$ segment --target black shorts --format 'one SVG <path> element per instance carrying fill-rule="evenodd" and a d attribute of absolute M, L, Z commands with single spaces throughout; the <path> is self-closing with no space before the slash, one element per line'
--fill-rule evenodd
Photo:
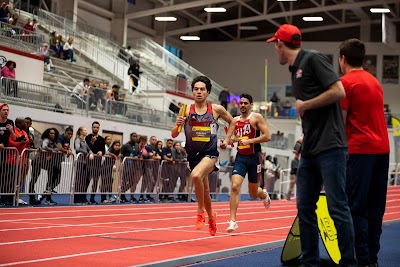
<path fill-rule="evenodd" d="M 193 155 L 188 155 L 188 160 L 191 172 L 196 166 L 197 166 L 204 157 L 214 158 L 218 158 L 219 156 L 219 152 L 217 151 L 210 151 L 208 152 L 198 152 L 197 154 Z M 220 169 L 216 166 L 214 170 L 212 171 L 217 171 Z"/>

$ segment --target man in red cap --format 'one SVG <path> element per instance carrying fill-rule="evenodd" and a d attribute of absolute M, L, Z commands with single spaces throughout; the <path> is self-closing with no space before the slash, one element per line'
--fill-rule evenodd
<path fill-rule="evenodd" d="M 267 42 L 274 42 L 276 51 L 281 65 L 288 64 L 292 79 L 293 93 L 296 99 L 296 110 L 302 120 L 303 136 L 301 157 L 297 175 L 297 204 L 301 237 L 302 259 L 305 266 L 319 266 L 320 262 L 318 246 L 319 238 L 317 219 L 315 210 L 322 185 L 326 194 L 329 212 L 335 224 L 339 248 L 341 255 L 339 266 L 357 266 L 355 251 L 354 230 L 345 190 L 346 178 L 347 143 L 340 103 L 340 99 L 345 98 L 345 92 L 338 75 L 334 70 L 328 58 L 319 52 L 301 49 L 301 32 L 296 26 L 285 24 L 280 27 L 272 38 L 268 39 Z"/>

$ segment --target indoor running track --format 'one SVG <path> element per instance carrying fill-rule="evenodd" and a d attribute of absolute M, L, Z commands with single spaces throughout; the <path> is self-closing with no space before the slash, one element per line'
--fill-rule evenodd
<path fill-rule="evenodd" d="M 0 209 L 0 266 L 11 266 L 15 265 L 30 266 L 125 266 L 158 264 L 160 266 L 172 266 L 189 264 L 203 260 L 208 260 L 275 246 L 281 246 L 296 215 L 295 201 L 273 201 L 270 209 L 266 210 L 261 201 L 244 201 L 240 203 L 237 220 L 240 227 L 231 236 L 225 232 L 229 215 L 229 202 L 213 202 L 213 208 L 218 214 L 218 233 L 213 237 L 208 234 L 208 224 L 201 230 L 193 230 L 196 213 L 196 203 L 116 205 L 49 207 Z M 400 220 L 400 186 L 389 188 L 384 221 Z"/>

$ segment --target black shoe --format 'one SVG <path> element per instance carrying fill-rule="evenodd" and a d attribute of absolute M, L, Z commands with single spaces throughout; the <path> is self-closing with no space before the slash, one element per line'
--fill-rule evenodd
<path fill-rule="evenodd" d="M 29 204 L 32 205 L 40 205 L 41 203 L 41 202 L 34 198 L 32 198 L 29 200 Z"/>
<path fill-rule="evenodd" d="M 9 200 L 5 200 L 4 203 L 6 206 L 12 206 L 15 204 L 13 202 Z"/>
<path fill-rule="evenodd" d="M 47 205 L 54 206 L 52 205 L 57 205 L 57 202 L 56 202 L 51 199 L 50 200 L 46 200 L 45 203 Z"/>
<path fill-rule="evenodd" d="M 97 205 L 98 203 L 93 199 L 91 199 L 88 203 L 88 204 Z"/>
<path fill-rule="evenodd" d="M 143 203 L 147 201 L 142 197 L 140 197 L 138 201 L 139 203 Z"/>
<path fill-rule="evenodd" d="M 134 197 L 132 197 L 130 201 L 130 203 L 138 203 L 137 199 Z"/>

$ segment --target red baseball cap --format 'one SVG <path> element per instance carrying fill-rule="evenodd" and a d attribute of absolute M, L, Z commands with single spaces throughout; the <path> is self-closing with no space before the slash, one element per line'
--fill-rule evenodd
<path fill-rule="evenodd" d="M 301 33 L 299 29 L 295 26 L 290 24 L 283 24 L 278 29 L 273 37 L 268 39 L 267 42 L 272 42 L 279 39 L 280 40 L 287 43 L 295 45 L 300 45 L 301 43 Z"/>
<path fill-rule="evenodd" d="M 3 6 L 7 3 L 3 2 L 2 1 L 1 6 Z"/>

